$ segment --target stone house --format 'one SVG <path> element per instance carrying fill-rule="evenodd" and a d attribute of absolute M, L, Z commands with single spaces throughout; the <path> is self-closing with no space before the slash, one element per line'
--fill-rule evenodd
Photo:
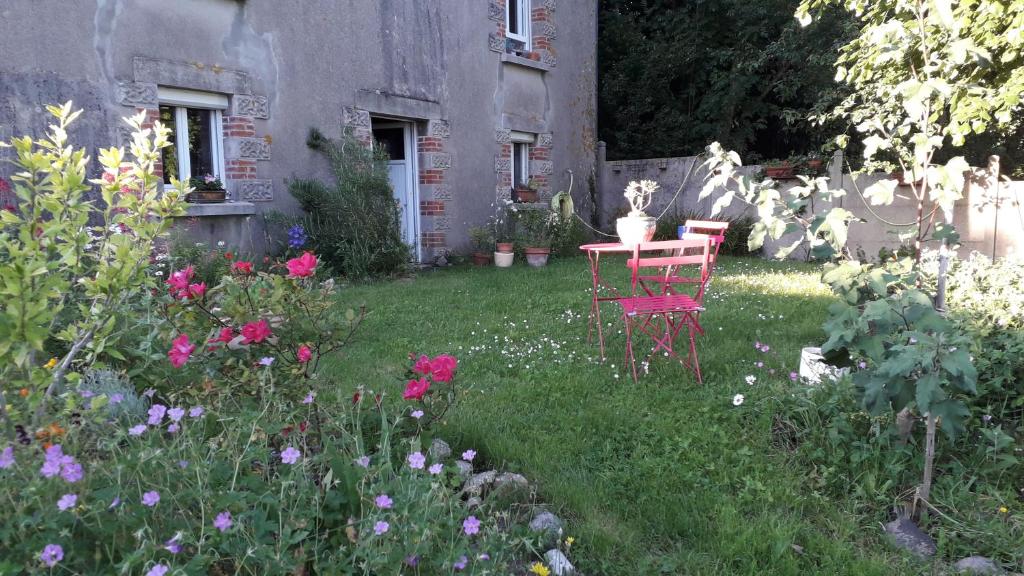
<path fill-rule="evenodd" d="M 468 248 L 467 227 L 483 223 L 515 182 L 536 181 L 544 199 L 568 186 L 568 169 L 575 174 L 577 198 L 595 163 L 597 2 L 582 0 L 8 0 L 0 8 L 0 140 L 23 134 L 41 134 L 47 123 L 43 105 L 71 100 L 85 112 L 72 133 L 72 141 L 90 151 L 124 141 L 125 129 L 120 119 L 142 108 L 174 129 L 175 145 L 164 157 L 165 176 L 220 176 L 229 194 L 229 203 L 189 206 L 190 228 L 199 239 L 222 240 L 243 249 L 262 250 L 264 212 L 298 210 L 285 185 L 291 177 L 328 177 L 326 162 L 304 145 L 309 128 L 316 127 L 330 137 L 349 129 L 366 142 L 381 141 L 391 153 L 390 172 L 396 199 L 403 210 L 403 232 L 421 261 Z"/>

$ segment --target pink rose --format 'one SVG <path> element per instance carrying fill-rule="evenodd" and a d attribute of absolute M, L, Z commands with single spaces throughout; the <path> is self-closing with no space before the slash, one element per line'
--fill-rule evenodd
<path fill-rule="evenodd" d="M 302 256 L 288 260 L 286 264 L 289 271 L 289 276 L 294 278 L 309 277 L 314 274 L 318 261 L 316 257 L 311 253 L 307 251 Z"/>
<path fill-rule="evenodd" d="M 457 365 L 457 360 L 453 357 L 445 353 L 434 358 L 430 363 L 430 370 L 433 380 L 437 382 L 448 382 L 453 378 Z"/>
<path fill-rule="evenodd" d="M 205 294 L 206 288 L 205 282 L 201 282 L 199 283 L 193 283 L 188 286 L 188 296 L 194 299 L 199 299 Z"/>
<path fill-rule="evenodd" d="M 241 331 L 244 338 L 243 344 L 260 343 L 272 335 L 270 328 L 266 320 L 260 320 L 256 322 L 251 322 L 244 325 Z"/>
<path fill-rule="evenodd" d="M 420 400 L 428 390 L 430 385 L 426 377 L 422 377 L 417 380 L 409 380 L 403 393 L 403 399 L 410 400 Z"/>
<path fill-rule="evenodd" d="M 312 351 L 308 346 L 304 345 L 300 345 L 297 352 L 297 358 L 300 363 L 306 363 L 312 359 Z"/>
<path fill-rule="evenodd" d="M 431 373 L 431 363 L 429 358 L 425 355 L 421 355 L 415 363 L 413 367 L 414 372 L 422 375 L 426 375 Z"/>
<path fill-rule="evenodd" d="M 166 282 L 169 288 L 169 292 L 173 298 L 183 299 L 189 296 L 189 284 L 194 275 L 194 268 L 190 265 L 184 269 L 172 273 Z"/>
<path fill-rule="evenodd" d="M 175 368 L 180 368 L 187 362 L 192 352 L 195 350 L 196 346 L 190 343 L 189 338 L 187 334 L 182 334 L 172 341 L 172 346 L 168 353 L 168 357 Z"/>

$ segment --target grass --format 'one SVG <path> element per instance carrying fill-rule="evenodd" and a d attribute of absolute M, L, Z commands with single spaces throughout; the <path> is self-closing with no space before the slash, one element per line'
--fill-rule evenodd
<path fill-rule="evenodd" d="M 409 353 L 452 353 L 460 359 L 459 378 L 469 390 L 441 432 L 458 451 L 474 447 L 490 466 L 520 471 L 538 486 L 540 497 L 569 523 L 567 534 L 575 537 L 572 558 L 587 574 L 894 574 L 912 570 L 880 543 L 879 529 L 853 513 L 853 506 L 817 494 L 806 485 L 809 471 L 772 443 L 773 405 L 793 385 L 785 375 L 796 369 L 800 348 L 823 340 L 820 326 L 831 298 L 812 267 L 750 259 L 723 259 L 708 295 L 699 350 L 705 377 L 703 386 L 678 364 L 661 358 L 652 363 L 651 372 L 634 385 L 622 364 L 623 339 L 611 305 L 605 319 L 611 324 L 608 361 L 600 362 L 596 345 L 587 344 L 589 270 L 584 259 L 565 259 L 541 269 L 462 268 L 425 274 L 416 279 L 358 286 L 345 291 L 351 304 L 365 303 L 370 313 L 355 344 L 329 370 L 349 388 L 360 384 L 398 399 L 403 383 L 397 381 Z M 604 269 L 624 283 L 624 265 L 607 261 Z M 774 376 L 753 364 L 759 359 L 778 369 Z M 754 351 L 755 340 L 772 346 L 768 354 Z M 737 392 L 747 396 L 741 407 L 731 404 Z M 754 386 L 744 382 L 747 374 L 758 377 Z"/>

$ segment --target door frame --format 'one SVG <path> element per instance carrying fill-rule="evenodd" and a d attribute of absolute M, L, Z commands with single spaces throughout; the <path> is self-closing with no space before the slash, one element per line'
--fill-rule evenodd
<path fill-rule="evenodd" d="M 421 260 L 420 225 L 419 201 L 420 202 L 418 154 L 417 145 L 417 122 L 412 120 L 373 115 L 371 119 L 371 131 L 376 128 L 402 128 L 405 149 L 406 183 L 411 219 L 410 223 L 412 230 L 402 230 L 411 234 L 410 238 L 414 258 L 417 263 Z M 402 224 L 405 228 L 404 218 Z"/>

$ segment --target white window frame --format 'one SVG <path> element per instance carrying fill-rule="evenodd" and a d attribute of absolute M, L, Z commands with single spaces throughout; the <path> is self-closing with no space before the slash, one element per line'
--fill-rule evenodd
<path fill-rule="evenodd" d="M 506 36 L 513 39 L 523 42 L 526 50 L 531 50 L 531 23 L 532 17 L 531 0 L 506 0 Z M 512 10 L 516 10 L 520 25 L 521 33 L 513 33 L 510 26 Z"/>
<path fill-rule="evenodd" d="M 536 135 L 523 132 L 512 131 L 510 136 L 512 145 L 510 170 L 512 183 L 512 187 L 515 188 L 517 181 L 517 170 L 519 173 L 520 179 L 524 184 L 529 182 L 530 176 L 529 163 L 530 165 L 530 149 L 536 140 Z M 517 151 L 521 146 L 522 152 L 522 161 L 518 158 Z"/>
<path fill-rule="evenodd" d="M 224 159 L 223 132 L 223 111 L 228 108 L 228 99 L 226 95 L 176 88 L 158 87 L 158 100 L 160 106 L 170 106 L 174 108 L 174 131 L 178 162 L 178 173 L 180 181 L 187 182 L 192 176 L 188 150 L 187 119 L 187 109 L 195 109 L 208 110 L 211 115 L 211 150 L 215 172 L 214 176 L 224 181 L 226 172 Z"/>

